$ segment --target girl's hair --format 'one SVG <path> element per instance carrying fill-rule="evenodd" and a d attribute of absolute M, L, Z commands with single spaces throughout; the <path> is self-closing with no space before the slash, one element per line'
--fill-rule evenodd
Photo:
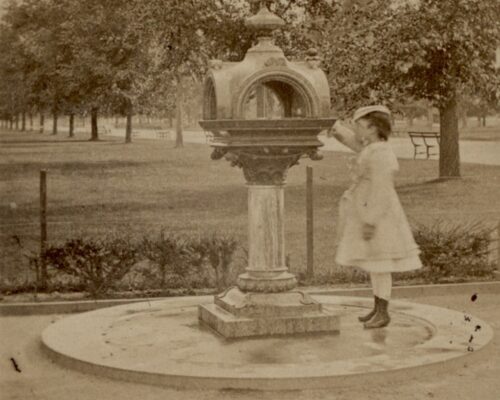
<path fill-rule="evenodd" d="M 385 141 L 387 141 L 391 133 L 392 129 L 391 124 L 391 120 L 389 115 L 385 113 L 377 111 L 374 111 L 362 117 L 362 119 L 366 119 L 370 125 L 375 126 L 377 130 L 379 138 Z"/>

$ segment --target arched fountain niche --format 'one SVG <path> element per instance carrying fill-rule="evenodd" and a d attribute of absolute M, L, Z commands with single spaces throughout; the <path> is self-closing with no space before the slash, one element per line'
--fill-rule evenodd
<path fill-rule="evenodd" d="M 260 79 L 250 85 L 242 95 L 238 103 L 238 113 L 244 120 L 259 119 L 271 119 L 300 118 L 309 117 L 313 115 L 313 102 L 310 95 L 296 82 L 287 77 L 276 75 Z"/>
<path fill-rule="evenodd" d="M 204 120 L 213 120 L 217 119 L 217 101 L 214 84 L 212 78 L 208 77 L 205 81 L 204 87 L 203 110 L 203 116 Z"/>

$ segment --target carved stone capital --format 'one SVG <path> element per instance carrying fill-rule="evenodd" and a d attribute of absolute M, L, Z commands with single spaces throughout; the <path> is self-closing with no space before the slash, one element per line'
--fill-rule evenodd
<path fill-rule="evenodd" d="M 243 149 L 230 150 L 225 156 L 226 160 L 230 161 L 231 165 L 242 168 L 245 178 L 248 184 L 259 185 L 284 185 L 288 169 L 297 164 L 304 151 L 294 149 L 293 151 L 287 148 L 272 148 L 264 147 L 255 150 Z"/>

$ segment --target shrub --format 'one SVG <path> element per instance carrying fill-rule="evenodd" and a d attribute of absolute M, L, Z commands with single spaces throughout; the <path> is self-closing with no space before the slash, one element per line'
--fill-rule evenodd
<path fill-rule="evenodd" d="M 420 225 L 414 229 L 414 236 L 421 249 L 420 257 L 424 266 L 421 271 L 415 271 L 413 275 L 423 277 L 426 281 L 435 282 L 454 278 L 477 277 L 485 277 L 492 276 L 494 267 L 488 259 L 491 229 L 483 226 L 479 223 L 471 224 L 455 224 L 438 221 L 430 226 Z"/>
<path fill-rule="evenodd" d="M 144 237 L 140 246 L 140 252 L 150 263 L 153 269 L 145 268 L 141 271 L 154 288 L 154 281 L 157 281 L 161 288 L 165 288 L 167 281 L 180 281 L 173 287 L 178 287 L 186 285 L 187 281 L 186 279 L 190 272 L 190 270 L 194 265 L 190 262 L 191 254 L 188 248 L 190 239 L 173 235 L 166 235 L 163 229 L 158 236 L 154 238 Z"/>
<path fill-rule="evenodd" d="M 82 287 L 94 297 L 100 297 L 116 285 L 130 270 L 138 260 L 138 251 L 128 238 L 113 238 L 111 239 L 72 239 L 59 246 L 55 245 L 48 247 L 43 256 L 49 268 L 75 278 L 80 282 Z"/>
<path fill-rule="evenodd" d="M 236 239 L 229 234 L 221 234 L 213 233 L 208 236 L 199 237 L 191 241 L 190 246 L 191 259 L 194 264 L 201 266 L 208 262 L 214 273 L 216 286 L 218 290 L 222 290 L 226 288 L 230 285 L 231 273 L 231 268 L 234 255 L 238 247 L 238 243 Z"/>
<path fill-rule="evenodd" d="M 342 285 L 353 284 L 364 284 L 370 281 L 368 273 L 360 269 L 352 267 L 348 267 L 336 266 L 333 271 L 315 273 L 312 279 L 307 277 L 305 270 L 298 273 L 298 280 L 299 284 L 304 286 L 315 285 L 321 285 L 338 284 Z M 321 267 L 318 271 L 322 271 Z"/>

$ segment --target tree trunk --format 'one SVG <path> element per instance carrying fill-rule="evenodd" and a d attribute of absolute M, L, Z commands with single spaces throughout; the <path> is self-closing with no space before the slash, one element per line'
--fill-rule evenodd
<path fill-rule="evenodd" d="M 12 117 L 10 117 L 10 122 L 9 120 L 10 124 L 10 130 L 13 130 L 14 126 L 14 118 Z"/>
<path fill-rule="evenodd" d="M 119 126 L 119 118 L 120 120 L 119 116 L 116 116 L 115 118 L 115 122 L 114 126 L 116 130 Z"/>
<path fill-rule="evenodd" d="M 457 108 L 457 103 L 456 98 L 451 98 L 445 105 L 440 108 L 440 141 L 439 172 L 440 178 L 460 177 L 460 165 L 459 142 Z"/>
<path fill-rule="evenodd" d="M 482 119 L 482 126 L 485 127 L 486 127 L 486 116 L 483 116 Z"/>
<path fill-rule="evenodd" d="M 70 113 L 69 116 L 69 137 L 72 138 L 74 137 L 74 113 Z"/>
<path fill-rule="evenodd" d="M 131 143 L 132 141 L 132 126 L 133 108 L 132 104 L 128 104 L 127 108 L 126 121 L 125 142 L 126 143 Z"/>
<path fill-rule="evenodd" d="M 19 130 L 19 116 L 20 115 L 16 114 L 15 119 L 15 129 L 18 130 Z"/>
<path fill-rule="evenodd" d="M 33 115 L 30 111 L 29 115 L 30 127 L 30 131 L 34 130 L 33 129 Z"/>
<path fill-rule="evenodd" d="M 52 116 L 53 114 L 53 120 L 52 135 L 56 135 L 58 132 L 58 115 L 57 111 L 53 111 Z"/>
<path fill-rule="evenodd" d="M 42 135 L 44 132 L 44 114 L 42 113 L 40 113 L 39 127 L 39 131 Z"/>
<path fill-rule="evenodd" d="M 183 147 L 183 133 L 182 112 L 182 107 L 183 97 L 182 84 L 180 79 L 178 79 L 176 93 L 176 141 L 175 146 L 176 148 Z"/>
<path fill-rule="evenodd" d="M 22 115 L 21 118 L 21 129 L 23 132 L 26 131 L 26 112 L 23 111 L 21 115 Z"/>
<path fill-rule="evenodd" d="M 98 123 L 97 125 L 98 119 L 98 108 L 96 107 L 92 107 L 91 112 L 91 141 L 97 141 L 99 140 L 98 133 Z"/>
<path fill-rule="evenodd" d="M 479 116 L 477 116 L 478 127 L 481 127 L 481 117 Z"/>

